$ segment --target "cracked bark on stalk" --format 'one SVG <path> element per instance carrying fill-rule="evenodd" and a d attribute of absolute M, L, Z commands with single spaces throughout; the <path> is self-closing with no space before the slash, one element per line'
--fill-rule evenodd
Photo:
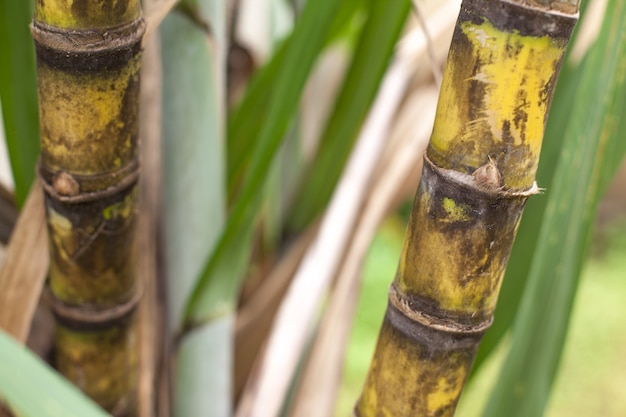
<path fill-rule="evenodd" d="M 544 128 L 563 55 L 577 17 L 577 7 L 570 1 L 555 2 L 464 0 L 455 29 L 441 90 L 436 119 L 406 235 L 398 271 L 389 291 L 389 304 L 365 386 L 355 408 L 355 416 L 452 416 L 483 333 L 491 324 L 499 290 L 518 225 L 527 197 L 539 191 L 535 179 Z"/>
<path fill-rule="evenodd" d="M 44 186 L 51 258 L 48 293 L 56 318 L 55 364 L 61 372 L 108 411 L 116 415 L 134 414 L 136 399 L 137 364 L 135 312 L 140 293 L 137 277 L 135 240 L 138 167 L 137 132 L 138 101 L 141 40 L 145 27 L 138 0 L 117 0 L 91 1 L 37 0 L 32 30 L 36 48 L 42 147 L 38 172 Z"/>

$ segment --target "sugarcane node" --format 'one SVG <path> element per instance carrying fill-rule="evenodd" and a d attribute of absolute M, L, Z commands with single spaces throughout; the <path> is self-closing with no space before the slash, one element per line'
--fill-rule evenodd
<path fill-rule="evenodd" d="M 67 29 L 57 28 L 35 20 L 30 26 L 39 65 L 44 64 L 51 68 L 74 73 L 88 73 L 103 70 L 116 70 L 126 65 L 128 61 L 141 52 L 141 43 L 146 27 L 144 19 L 141 17 L 125 25 L 107 30 Z"/>
<path fill-rule="evenodd" d="M 458 331 L 458 329 L 444 328 L 421 321 L 415 320 L 414 317 L 407 315 L 407 311 L 399 307 L 392 302 L 390 297 L 385 316 L 392 328 L 406 337 L 419 344 L 437 350 L 445 351 L 446 350 L 469 349 L 474 348 L 480 340 L 487 328 L 470 331 Z"/>
<path fill-rule="evenodd" d="M 356 415 L 361 417 L 388 416 L 452 416 L 464 383 L 468 374 L 482 334 L 461 334 L 441 332 L 423 326 L 419 323 L 411 321 L 393 306 L 389 304 L 381 329 L 371 366 L 361 395 L 355 408 Z"/>
<path fill-rule="evenodd" d="M 45 300 L 51 307 L 53 313 L 58 323 L 72 330 L 79 331 L 96 331 L 125 323 L 129 320 L 135 312 L 143 294 L 143 289 L 139 284 L 132 295 L 132 297 L 123 303 L 113 306 L 102 306 L 85 304 L 81 305 L 75 305 L 69 304 L 57 298 L 47 285 L 43 293 Z"/>
<path fill-rule="evenodd" d="M 63 171 L 54 173 L 45 168 L 41 162 L 38 163 L 37 173 L 41 180 L 43 188 L 50 197 L 62 203 L 84 203 L 94 201 L 100 201 L 111 197 L 135 185 L 139 179 L 140 171 L 140 167 L 138 161 L 134 160 L 129 164 L 115 171 L 97 175 L 86 175 L 70 174 Z M 72 182 L 76 184 L 77 192 L 73 193 L 63 193 L 62 191 L 74 191 Z M 110 183 L 114 183 L 101 189 L 101 183 Z M 60 190 L 57 186 L 57 181 L 60 181 Z"/>
<path fill-rule="evenodd" d="M 461 335 L 481 335 L 491 326 L 494 316 L 490 315 L 481 322 L 475 324 L 463 320 L 461 315 L 454 315 L 440 309 L 427 313 L 428 309 L 423 308 L 422 303 L 416 302 L 416 300 L 409 300 L 396 289 L 395 283 L 390 286 L 388 297 L 390 306 L 392 306 L 408 320 L 418 323 L 422 326 L 439 332 L 456 334 Z"/>
<path fill-rule="evenodd" d="M 449 182 L 459 187 L 468 188 L 467 192 L 477 192 L 501 198 L 514 198 L 527 197 L 541 193 L 542 189 L 538 187 L 535 181 L 532 186 L 526 190 L 520 191 L 507 190 L 500 186 L 495 187 L 482 185 L 478 182 L 487 180 L 486 176 L 491 183 L 497 182 L 501 184 L 502 178 L 496 165 L 490 160 L 471 174 L 467 174 L 454 170 L 446 169 L 438 166 L 432 162 L 426 153 L 424 155 L 424 166 L 433 171 L 438 177 L 442 178 L 445 182 Z M 483 171 L 479 172 L 480 179 L 476 178 L 476 171 L 484 167 Z M 496 178 L 499 174 L 500 178 Z"/>
<path fill-rule="evenodd" d="M 561 13 L 538 10 L 509 2 L 499 2 L 498 7 L 485 0 L 469 0 L 463 3 L 455 30 L 446 69 L 447 83 L 443 83 L 437 116 L 428 150 L 429 157 L 440 166 L 470 174 L 485 164 L 486 155 L 497 156 L 498 168 L 502 176 L 505 188 L 518 191 L 531 187 L 535 177 L 547 114 L 569 35 L 576 21 L 575 16 L 566 16 Z"/>
<path fill-rule="evenodd" d="M 499 170 L 495 161 L 488 155 L 488 162 L 482 166 L 476 169 L 472 174 L 477 185 L 488 190 L 497 190 L 502 189 L 502 176 Z"/>
<path fill-rule="evenodd" d="M 493 6 L 493 0 L 464 0 L 461 6 L 459 21 L 470 21 L 480 25 L 485 20 L 489 21 L 498 29 L 511 33 L 516 32 L 523 36 L 531 36 L 536 37 L 549 36 L 553 39 L 561 39 L 567 43 L 578 17 L 577 8 L 575 10 L 563 4 L 551 8 L 543 6 L 536 1 L 518 0 L 500 0 L 497 8 Z"/>
<path fill-rule="evenodd" d="M 62 196 L 72 197 L 78 195 L 80 191 L 80 187 L 78 183 L 71 174 L 63 171 L 55 174 L 52 181 L 52 185 L 56 193 Z"/>
<path fill-rule="evenodd" d="M 461 330 L 485 327 L 492 317 L 498 291 L 518 223 L 524 206 L 529 196 L 538 192 L 536 185 L 522 192 L 497 189 L 487 189 L 478 185 L 471 174 L 439 168 L 425 154 L 422 175 L 407 229 L 403 251 L 394 285 L 398 292 L 398 306 L 421 313 L 414 319 L 440 325 L 444 328 L 452 326 Z"/>

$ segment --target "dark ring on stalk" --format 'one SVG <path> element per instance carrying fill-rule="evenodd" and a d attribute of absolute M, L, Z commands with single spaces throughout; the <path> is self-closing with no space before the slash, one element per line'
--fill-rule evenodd
<path fill-rule="evenodd" d="M 140 167 L 138 162 L 135 160 L 125 166 L 115 171 L 99 175 L 81 175 L 69 174 L 76 182 L 81 190 L 78 194 L 72 195 L 64 195 L 59 193 L 55 188 L 53 184 L 53 177 L 59 173 L 48 171 L 39 160 L 37 172 L 45 192 L 55 200 L 64 203 L 79 203 L 97 201 L 107 198 L 114 195 L 135 184 L 138 180 L 140 172 Z M 97 190 L 97 184 L 101 184 L 106 181 L 114 183 L 101 190 Z M 95 191 L 81 191 L 84 190 L 92 190 L 96 189 Z"/>
<path fill-rule="evenodd" d="M 127 301 L 120 305 L 110 306 L 106 307 L 102 306 L 77 306 L 65 303 L 57 298 L 47 285 L 44 290 L 44 296 L 50 305 L 53 313 L 58 323 L 70 329 L 77 331 L 95 331 L 108 328 L 117 325 L 123 325 L 127 323 L 135 311 L 142 297 L 143 291 L 141 285 L 136 289 L 132 297 Z"/>
<path fill-rule="evenodd" d="M 397 306 L 392 300 L 391 295 L 385 318 L 389 323 L 393 329 L 408 338 L 423 346 L 427 346 L 441 350 L 453 350 L 470 348 L 474 348 L 482 337 L 486 328 L 476 329 L 469 331 L 460 331 L 454 328 L 434 325 L 421 320 L 416 320 L 414 315 L 409 316 L 404 308 Z"/>
<path fill-rule="evenodd" d="M 567 43 L 578 17 L 577 7 L 570 8 L 560 3 L 551 9 L 529 1 L 511 0 L 504 0 L 494 4 L 493 0 L 465 0 L 462 5 L 458 22 L 471 21 L 479 25 L 486 19 L 496 28 L 511 33 L 516 32 L 523 36 L 543 37 L 547 35 L 553 38 L 559 38 Z"/>
<path fill-rule="evenodd" d="M 388 296 L 389 300 L 389 305 L 393 307 L 398 313 L 403 315 L 408 320 L 418 323 L 422 326 L 432 330 L 448 334 L 453 333 L 461 335 L 482 335 L 491 325 L 493 321 L 493 315 L 483 321 L 477 324 L 464 323 L 456 317 L 455 318 L 443 311 L 437 316 L 425 312 L 422 304 L 412 299 L 409 301 L 401 292 L 396 289 L 394 283 L 390 287 Z"/>
<path fill-rule="evenodd" d="M 123 67 L 141 51 L 142 38 L 146 28 L 145 20 L 141 17 L 127 24 L 108 30 L 82 30 L 62 29 L 35 21 L 31 25 L 31 31 L 35 44 L 38 61 L 52 68 L 68 72 L 91 72 L 103 70 L 115 70 Z"/>
<path fill-rule="evenodd" d="M 442 168 L 434 164 L 424 152 L 424 167 L 434 173 L 442 181 L 449 183 L 454 186 L 460 188 L 468 188 L 474 193 L 485 195 L 491 198 L 512 199 L 520 198 L 525 199 L 533 195 L 540 194 L 544 189 L 538 187 L 535 181 L 530 189 L 519 191 L 512 191 L 499 188 L 490 190 L 478 185 L 472 175 L 462 173 L 458 171 Z"/>

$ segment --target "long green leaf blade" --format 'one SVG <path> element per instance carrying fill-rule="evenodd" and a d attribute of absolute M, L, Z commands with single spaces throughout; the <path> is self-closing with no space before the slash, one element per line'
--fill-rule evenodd
<path fill-rule="evenodd" d="M 626 151 L 626 145 L 620 135 L 625 123 L 621 120 L 626 108 L 625 70 L 626 64 L 626 0 L 614 0 L 609 3 L 601 34 L 586 64 L 570 120 L 566 130 L 564 146 L 557 166 L 539 239 L 531 267 L 530 277 L 514 327 L 512 347 L 506 359 L 484 414 L 485 417 L 508 416 L 539 416 L 543 414 L 558 366 L 567 330 L 569 317 L 575 294 L 594 212 L 599 198 L 609 178 Z"/>
<path fill-rule="evenodd" d="M 281 82 L 278 71 L 282 67 L 283 63 L 285 44 L 282 44 L 271 59 L 253 78 L 246 92 L 245 97 L 229 118 L 228 129 L 227 155 L 228 159 L 228 186 L 230 201 L 234 199 L 241 181 L 249 164 L 257 135 L 265 122 L 267 107 L 267 102 L 272 93 L 271 86 Z M 325 43 L 331 42 L 337 38 L 339 33 L 351 22 L 355 14 L 362 10 L 369 2 L 365 0 L 344 0 L 333 17 L 333 21 L 325 38 Z"/>
<path fill-rule="evenodd" d="M 245 98 L 229 118 L 228 127 L 227 156 L 228 184 L 229 198 L 233 199 L 237 190 L 237 183 L 242 179 L 252 154 L 255 135 L 262 127 L 266 110 L 266 103 L 271 93 L 267 87 L 272 84 L 278 82 L 278 72 L 283 64 L 284 50 L 284 44 L 273 56 L 270 61 L 266 64 L 252 80 L 246 94 Z"/>
<path fill-rule="evenodd" d="M 36 72 L 34 46 L 28 26 L 32 17 L 32 1 L 0 0 L 0 94 L 7 144 L 15 186 L 15 193 L 18 204 L 21 206 L 25 200 L 35 175 L 35 167 L 39 152 L 39 129 L 37 95 Z"/>
<path fill-rule="evenodd" d="M 91 400 L 27 349 L 16 342 L 2 331 L 0 331 L 0 398 L 12 407 L 22 417 L 104 417 L 109 416 Z"/>
<path fill-rule="evenodd" d="M 318 153 L 312 165 L 308 170 L 291 212 L 287 227 L 292 231 L 300 231 L 321 212 L 328 202 L 341 173 L 359 131 L 377 91 L 411 6 L 410 1 L 400 0 L 376 0 L 370 7 L 370 13 L 349 70 L 322 139 Z"/>
<path fill-rule="evenodd" d="M 187 304 L 186 319 L 194 325 L 231 310 L 234 306 L 239 283 L 244 274 L 250 250 L 250 239 L 255 218 L 261 201 L 263 187 L 271 164 L 297 107 L 298 100 L 308 75 L 318 54 L 322 47 L 334 15 L 341 4 L 334 0 L 320 0 L 307 3 L 294 30 L 286 43 L 283 60 L 276 73 L 276 78 L 279 82 L 270 86 L 271 94 L 266 103 L 265 122 L 257 133 L 249 168 L 243 178 L 241 192 L 234 205 L 224 233 L 216 250 L 211 257 Z"/>

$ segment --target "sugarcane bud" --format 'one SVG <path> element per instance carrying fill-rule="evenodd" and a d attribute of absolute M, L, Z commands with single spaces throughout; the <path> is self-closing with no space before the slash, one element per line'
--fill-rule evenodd
<path fill-rule="evenodd" d="M 478 168 L 474 171 L 472 175 L 476 183 L 479 187 L 484 188 L 488 190 L 497 190 L 501 188 L 501 181 L 502 179 L 501 174 L 496 164 L 493 159 L 489 156 L 486 164 Z"/>
<path fill-rule="evenodd" d="M 56 192 L 60 195 L 65 196 L 75 196 L 79 194 L 80 188 L 78 183 L 71 174 L 62 171 L 53 176 L 53 187 Z"/>

